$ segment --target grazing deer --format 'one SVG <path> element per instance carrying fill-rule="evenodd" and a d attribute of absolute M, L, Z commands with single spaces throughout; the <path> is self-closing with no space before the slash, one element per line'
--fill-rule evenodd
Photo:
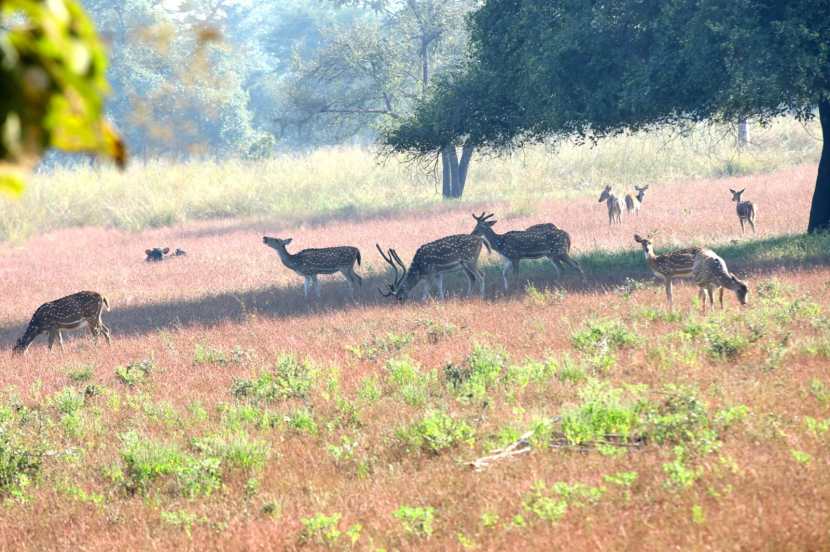
<path fill-rule="evenodd" d="M 360 250 L 351 246 L 343 246 L 314 249 L 305 249 L 295 254 L 290 254 L 285 247 L 292 242 L 292 238 L 282 239 L 274 237 L 263 236 L 263 243 L 277 251 L 284 265 L 304 278 L 304 296 L 308 298 L 309 288 L 315 288 L 318 299 L 320 295 L 320 290 L 317 278 L 318 274 L 332 274 L 339 272 L 344 276 L 349 284 L 351 296 L 354 297 L 354 284 L 362 285 L 362 279 L 354 270 L 354 264 L 361 265 L 361 259 Z"/>
<path fill-rule="evenodd" d="M 732 193 L 732 201 L 737 202 L 736 210 L 743 234 L 744 230 L 744 225 L 745 221 L 748 222 L 752 229 L 753 233 L 755 233 L 755 226 L 756 210 L 754 204 L 750 201 L 742 201 L 740 196 L 744 193 L 745 188 L 739 191 L 736 191 L 730 188 L 730 192 Z"/>
<path fill-rule="evenodd" d="M 110 341 L 110 330 L 102 321 L 102 313 L 104 309 L 110 310 L 108 300 L 97 292 L 87 291 L 83 291 L 43 304 L 36 310 L 24 334 L 17 342 L 13 350 L 14 353 L 22 353 L 26 351 L 34 339 L 42 333 L 48 332 L 48 347 L 51 351 L 56 336 L 63 351 L 63 342 L 61 330 L 76 329 L 85 324 L 89 327 L 91 334 L 96 341 L 99 334 L 103 333 L 109 345 Z"/>
<path fill-rule="evenodd" d="M 444 299 L 443 280 L 443 273 L 462 269 L 468 280 L 467 295 L 471 294 L 473 282 L 479 279 L 480 295 L 484 296 L 484 274 L 478 267 L 478 259 L 483 244 L 490 253 L 490 247 L 482 237 L 470 234 L 461 234 L 448 236 L 423 245 L 416 251 L 408 270 L 394 249 L 389 249 L 386 255 L 377 243 L 376 246 L 382 257 L 394 269 L 394 279 L 392 284 L 388 284 L 388 292 L 380 291 L 383 296 L 388 297 L 393 295 L 400 301 L 404 301 L 421 280 L 426 279 L 428 284 L 424 287 L 423 299 L 429 298 L 430 285 L 437 287 L 439 298 Z"/>
<path fill-rule="evenodd" d="M 145 250 L 146 257 L 145 260 L 147 262 L 158 262 L 162 261 L 169 252 L 169 248 L 154 248 Z"/>
<path fill-rule="evenodd" d="M 649 186 L 647 185 L 641 188 L 635 185 L 636 195 L 628 194 L 625 195 L 625 202 L 627 214 L 631 214 L 633 212 L 638 214 L 645 197 L 645 193 Z"/>
<path fill-rule="evenodd" d="M 647 263 L 654 274 L 665 282 L 665 288 L 670 311 L 673 307 L 672 283 L 674 279 L 692 276 L 694 260 L 701 249 L 696 247 L 681 249 L 655 256 L 651 239 L 643 238 L 636 234 L 634 236 L 635 241 L 641 244 Z"/>
<path fill-rule="evenodd" d="M 621 207 L 619 198 L 613 193 L 610 185 L 606 185 L 599 198 L 599 203 L 606 202 L 608 211 L 609 225 L 613 224 L 615 222 L 621 225 Z"/>
<path fill-rule="evenodd" d="M 472 233 L 482 237 L 504 260 L 502 271 L 505 291 L 509 288 L 507 273 L 513 267 L 514 276 L 518 276 L 519 264 L 522 259 L 529 259 L 548 258 L 553 265 L 559 278 L 560 274 L 559 264 L 564 263 L 575 268 L 584 277 L 581 267 L 569 255 L 571 242 L 568 233 L 549 223 L 535 225 L 523 231 L 510 231 L 503 234 L 497 234 L 492 227 L 498 222 L 490 219 L 494 214 L 485 215 L 484 211 L 481 215 L 472 215 L 476 221 L 476 225 Z"/>
<path fill-rule="evenodd" d="M 723 298 L 724 288 L 734 291 L 741 305 L 746 305 L 749 293 L 747 284 L 730 273 L 724 260 L 712 251 L 704 248 L 696 254 L 693 264 L 693 278 L 700 288 L 699 293 L 702 305 L 703 314 L 706 312 L 706 295 L 708 294 L 711 307 L 714 308 L 714 301 L 713 292 L 715 288 L 719 288 L 719 300 L 721 309 L 723 309 Z"/>

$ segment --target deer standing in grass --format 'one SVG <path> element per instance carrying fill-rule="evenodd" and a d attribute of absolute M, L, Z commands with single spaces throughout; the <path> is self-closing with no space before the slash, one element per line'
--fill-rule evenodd
<path fill-rule="evenodd" d="M 292 242 L 292 238 L 280 239 L 280 238 L 264 236 L 263 243 L 272 248 L 277 252 L 284 265 L 304 278 L 304 295 L 307 299 L 311 288 L 315 289 L 317 298 L 320 298 L 320 289 L 317 277 L 320 274 L 333 274 L 339 272 L 345 277 L 349 285 L 351 296 L 354 297 L 354 284 L 362 285 L 362 279 L 354 270 L 354 264 L 361 265 L 361 257 L 360 252 L 357 248 L 350 246 L 343 246 L 314 249 L 305 249 L 295 254 L 288 253 L 286 246 Z"/>
<path fill-rule="evenodd" d="M 518 276 L 519 264 L 522 259 L 530 259 L 549 258 L 557 273 L 557 278 L 561 275 L 559 265 L 564 263 L 576 269 L 584 279 L 584 274 L 578 263 L 569 256 L 571 243 L 569 234 L 550 223 L 535 225 L 523 231 L 510 231 L 503 234 L 497 234 L 492 228 L 498 221 L 490 220 L 493 214 L 486 215 L 483 211 L 481 215 L 472 215 L 477 222 L 472 234 L 480 236 L 503 258 L 502 276 L 505 290 L 509 288 L 507 274 L 512 267 L 515 276 Z"/>
<path fill-rule="evenodd" d="M 742 201 L 741 197 L 745 190 L 745 187 L 744 189 L 737 191 L 730 189 L 732 196 L 732 201 L 737 202 L 736 209 L 743 234 L 744 230 L 744 225 L 746 221 L 751 227 L 754 234 L 755 232 L 755 226 L 756 210 L 754 204 L 750 201 Z"/>
<path fill-rule="evenodd" d="M 708 294 L 710 305 L 714 309 L 714 299 L 713 292 L 715 288 L 719 289 L 719 300 L 721 309 L 723 309 L 723 298 L 724 288 L 734 291 L 741 305 L 747 304 L 749 290 L 747 284 L 730 273 L 724 260 L 712 251 L 707 249 L 702 249 L 697 253 L 693 262 L 692 277 L 700 288 L 699 292 L 703 313 L 706 313 L 706 295 Z"/>
<path fill-rule="evenodd" d="M 478 268 L 478 259 L 483 244 L 490 251 L 489 244 L 479 236 L 468 234 L 447 236 L 423 245 L 417 250 L 408 268 L 404 264 L 394 249 L 389 249 L 385 255 L 379 244 L 375 244 L 382 257 L 394 270 L 394 279 L 392 284 L 387 284 L 388 291 L 379 290 L 384 297 L 394 296 L 400 301 L 406 300 L 414 288 L 423 280 L 427 281 L 423 294 L 424 299 L 429 298 L 431 285 L 437 288 L 439 298 L 444 299 L 443 275 L 451 271 L 462 270 L 468 278 L 467 296 L 471 293 L 473 284 L 478 278 L 480 294 L 483 298 L 485 285 L 483 272 Z"/>
<path fill-rule="evenodd" d="M 26 351 L 34 339 L 42 333 L 48 332 L 48 347 L 51 351 L 56 337 L 63 351 L 62 330 L 75 329 L 87 324 L 93 337 L 96 341 L 99 334 L 103 334 L 109 345 L 111 341 L 109 328 L 102 322 L 102 313 L 105 308 L 109 311 L 109 304 L 106 298 L 97 292 L 89 291 L 82 291 L 41 305 L 34 313 L 23 336 L 16 343 L 13 352 L 22 353 Z"/>
<path fill-rule="evenodd" d="M 672 288 L 674 279 L 691 277 L 695 258 L 702 249 L 695 247 L 681 249 L 659 255 L 654 254 L 652 241 L 635 234 L 634 238 L 636 242 L 641 244 L 647 264 L 658 278 L 664 281 L 670 311 L 673 307 L 673 301 Z"/>
<path fill-rule="evenodd" d="M 624 199 L 625 199 L 626 210 L 629 215 L 633 212 L 638 214 L 645 197 L 645 193 L 649 186 L 647 185 L 641 188 L 635 185 L 636 194 L 626 194 Z"/>
<path fill-rule="evenodd" d="M 619 198 L 613 193 L 610 185 L 606 185 L 599 198 L 599 203 L 606 202 L 608 211 L 609 225 L 616 223 L 621 224 L 621 206 Z"/>

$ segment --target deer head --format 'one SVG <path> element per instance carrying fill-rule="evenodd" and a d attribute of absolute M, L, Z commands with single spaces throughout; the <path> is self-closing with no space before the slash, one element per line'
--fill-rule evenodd
<path fill-rule="evenodd" d="M 732 201 L 740 203 L 741 201 L 741 195 L 745 192 L 745 188 L 738 191 L 736 191 L 730 188 L 729 190 L 732 194 Z"/>
<path fill-rule="evenodd" d="M 606 185 L 601 194 L 598 201 L 600 203 L 609 199 L 612 192 L 612 188 L 610 185 Z"/>
<path fill-rule="evenodd" d="M 385 255 L 379 244 L 375 244 L 381 256 L 394 270 L 394 276 L 393 283 L 387 285 L 389 291 L 386 292 L 379 288 L 378 290 L 384 297 L 395 296 L 400 302 L 405 300 L 412 286 L 408 286 L 408 279 L 409 272 L 394 249 L 390 248 Z"/>
<path fill-rule="evenodd" d="M 642 202 L 644 198 L 646 190 L 649 188 L 649 184 L 643 187 L 639 187 L 635 185 L 634 187 L 637 192 L 637 197 L 640 202 Z"/>
<path fill-rule="evenodd" d="M 274 249 L 283 249 L 292 242 L 292 238 L 281 239 L 275 237 L 263 236 L 263 243 Z"/>

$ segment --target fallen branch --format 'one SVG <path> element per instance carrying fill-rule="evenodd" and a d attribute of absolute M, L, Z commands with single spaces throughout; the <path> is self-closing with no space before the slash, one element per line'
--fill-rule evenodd
<path fill-rule="evenodd" d="M 532 449 L 529 439 L 535 433 L 531 430 L 522 435 L 519 439 L 515 441 L 506 447 L 493 451 L 490 455 L 482 457 L 468 463 L 475 471 L 481 471 L 487 468 L 491 464 L 511 457 L 530 452 Z"/>

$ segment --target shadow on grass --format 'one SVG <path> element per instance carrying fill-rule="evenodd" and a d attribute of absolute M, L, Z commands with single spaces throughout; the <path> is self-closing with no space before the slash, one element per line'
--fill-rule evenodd
<path fill-rule="evenodd" d="M 227 322 L 242 321 L 251 316 L 274 318 L 300 318 L 334 310 L 348 310 L 367 305 L 385 304 L 394 309 L 394 300 L 381 297 L 376 290 L 389 280 L 387 274 L 364 275 L 364 286 L 357 290 L 354 302 L 349 298 L 347 285 L 341 278 L 331 278 L 322 283 L 322 298 L 305 301 L 300 280 L 294 287 L 260 289 L 236 293 L 227 293 L 195 299 L 114 308 L 103 317 L 112 330 L 114 336 L 136 335 L 197 325 L 210 326 Z M 560 280 L 555 280 L 555 272 L 549 262 L 525 262 L 519 278 L 520 285 L 511 280 L 511 291 L 504 293 L 500 267 L 494 264 L 484 265 L 487 299 L 493 301 L 511 299 L 523 294 L 528 281 L 538 289 L 558 286 L 570 293 L 604 292 L 625 285 L 628 280 L 647 281 L 655 279 L 647 268 L 640 249 L 619 252 L 595 252 L 578 258 L 588 276 L 583 282 L 573 270 L 566 270 Z M 798 235 L 726 244 L 715 248 L 735 273 L 749 279 L 780 270 L 830 266 L 830 232 L 822 235 Z M 28 320 L 0 327 L 0 347 L 10 348 L 25 328 Z M 445 288 L 454 297 L 466 290 L 466 280 L 460 275 L 450 275 L 445 282 Z M 420 286 L 414 295 L 420 297 Z"/>

